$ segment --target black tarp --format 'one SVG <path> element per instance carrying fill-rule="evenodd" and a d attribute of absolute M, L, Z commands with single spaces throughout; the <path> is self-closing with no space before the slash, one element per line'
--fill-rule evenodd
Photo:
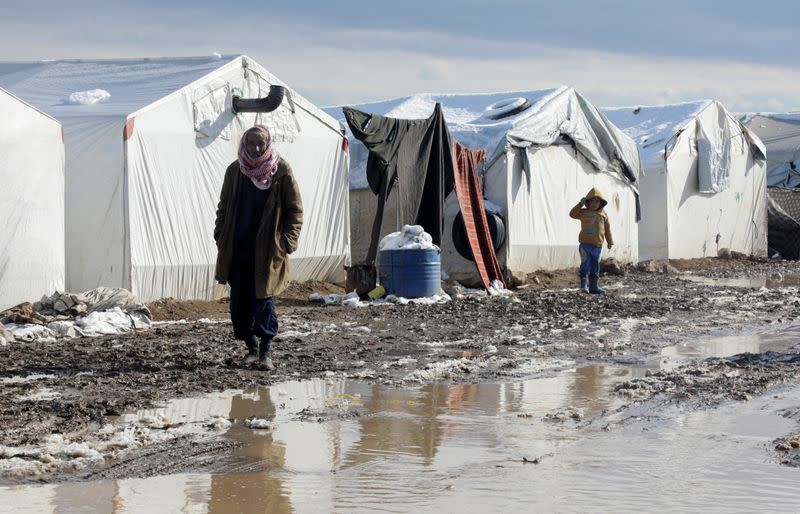
<path fill-rule="evenodd" d="M 400 223 L 421 225 L 432 237 L 434 244 L 441 245 L 443 222 L 444 199 L 454 188 L 454 160 L 451 137 L 446 125 L 441 105 L 437 103 L 431 116 L 423 120 L 408 120 L 385 117 L 346 107 L 342 109 L 352 134 L 364 144 L 369 151 L 366 174 L 370 188 L 378 197 L 378 208 L 374 222 L 370 245 L 365 264 L 373 265 L 375 261 L 386 200 L 394 189 L 398 197 L 398 214 Z"/>
<path fill-rule="evenodd" d="M 767 201 L 768 223 L 768 243 L 770 256 L 777 252 L 784 258 L 790 260 L 800 260 L 800 189 L 796 188 L 792 189 L 769 187 Z"/>

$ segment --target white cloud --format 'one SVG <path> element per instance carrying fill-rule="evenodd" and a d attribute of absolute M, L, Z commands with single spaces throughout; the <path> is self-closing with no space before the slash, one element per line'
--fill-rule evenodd
<path fill-rule="evenodd" d="M 795 84 L 800 83 L 800 69 L 701 57 L 703 48 L 698 48 L 697 57 L 651 57 L 630 53 L 560 48 L 556 46 L 490 41 L 475 36 L 420 32 L 360 30 L 272 18 L 267 32 L 259 19 L 222 17 L 217 12 L 200 7 L 191 10 L 191 24 L 182 13 L 152 10 L 124 13 L 108 10 L 96 10 L 91 17 L 72 16 L 79 21 L 69 24 L 54 10 L 34 22 L 29 19 L 11 20 L 0 34 L 0 59 L 18 59 L 208 55 L 212 52 L 249 54 L 316 103 L 325 105 L 374 100 L 420 92 L 466 92 L 545 88 L 563 84 L 575 86 L 597 105 L 640 105 L 714 98 L 736 111 L 764 110 L 783 111 L 800 108 Z M 28 38 L 34 32 L 48 37 Z"/>
<path fill-rule="evenodd" d="M 653 59 L 634 55 L 509 45 L 505 48 L 497 48 L 493 56 L 459 57 L 444 57 L 418 52 L 385 49 L 326 49 L 316 58 L 311 48 L 301 61 L 294 60 L 291 55 L 253 55 L 319 103 L 332 104 L 377 100 L 419 92 L 472 92 L 546 88 L 562 84 L 574 86 L 596 104 L 604 106 L 658 104 L 713 98 L 721 101 L 732 110 L 741 111 L 759 110 L 784 111 L 800 108 L 796 85 L 800 80 L 800 70 L 731 61 L 666 58 Z"/>

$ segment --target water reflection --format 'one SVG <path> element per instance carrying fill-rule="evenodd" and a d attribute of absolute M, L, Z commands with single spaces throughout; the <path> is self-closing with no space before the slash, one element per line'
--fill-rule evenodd
<path fill-rule="evenodd" d="M 605 366 L 587 366 L 546 378 L 510 383 L 462 384 L 437 383 L 411 389 L 398 389 L 358 382 L 313 380 L 170 402 L 162 408 L 144 410 L 123 417 L 124 422 L 158 415 L 199 428 L 213 416 L 221 415 L 237 420 L 223 436 L 245 442 L 246 446 L 235 453 L 247 467 L 224 473 L 167 476 L 147 479 L 17 488 L 0 490 L 0 498 L 13 498 L 17 504 L 28 492 L 40 499 L 39 491 L 48 490 L 48 503 L 55 511 L 68 511 L 82 505 L 94 512 L 143 512 L 156 506 L 161 510 L 180 512 L 208 511 L 213 513 L 318 511 L 323 512 L 380 504 L 388 498 L 411 502 L 402 504 L 400 510 L 408 510 L 417 500 L 418 492 L 436 482 L 446 491 L 447 472 L 497 457 L 509 439 L 516 441 L 554 439 L 553 427 L 540 421 L 550 410 L 573 405 L 597 412 L 609 406 L 609 388 L 619 378 Z M 272 419 L 276 428 L 271 431 L 248 430 L 242 420 L 252 417 Z M 317 416 L 299 416 L 301 410 Z M 530 418 L 517 417 L 524 411 Z"/>
<path fill-rule="evenodd" d="M 282 481 L 277 474 L 268 472 L 232 472 L 211 475 L 210 491 L 208 502 L 208 512 L 212 514 L 230 514 L 244 512 L 272 512 L 280 514 L 293 512 L 288 495 L 285 490 Z M 267 470 L 281 469 L 285 464 L 285 446 L 276 443 L 270 431 L 253 431 L 235 423 L 225 436 L 244 441 L 248 445 L 236 453 L 263 463 Z M 232 396 L 228 418 L 243 419 L 255 416 L 259 418 L 274 419 L 276 414 L 276 407 L 267 390 L 263 389 L 249 393 Z"/>
<path fill-rule="evenodd" d="M 769 351 L 784 351 L 797 344 L 800 339 L 800 325 L 790 325 L 777 332 L 749 334 L 701 339 L 682 343 L 662 349 L 661 355 L 667 362 L 661 362 L 661 368 L 673 368 L 683 363 L 687 359 L 700 359 L 712 357 L 727 357 L 742 353 L 761 353 Z"/>
<path fill-rule="evenodd" d="M 724 287 L 759 288 L 763 287 L 770 288 L 793 287 L 800 287 L 800 274 L 791 273 L 785 274 L 778 274 L 768 277 L 734 277 L 726 278 L 708 277 L 693 275 L 680 275 L 680 279 L 705 285 Z"/>

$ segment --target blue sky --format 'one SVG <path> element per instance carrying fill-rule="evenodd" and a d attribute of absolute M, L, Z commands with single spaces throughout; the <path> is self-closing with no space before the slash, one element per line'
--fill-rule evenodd
<path fill-rule="evenodd" d="M 421 92 L 468 92 L 542 88 L 562 84 L 574 86 L 596 104 L 607 106 L 653 104 L 715 98 L 737 111 L 784 111 L 800 109 L 800 2 L 765 0 L 639 2 L 612 0 L 553 2 L 510 0 L 468 0 L 445 2 L 407 0 L 403 3 L 353 0 L 282 3 L 239 0 L 231 10 L 218 1 L 198 0 L 163 3 L 150 0 L 112 2 L 43 0 L 27 5 L 22 2 L 0 6 L 0 60 L 32 60 L 48 58 L 94 58 L 205 55 L 215 52 L 250 55 L 319 105 L 362 102 Z"/>

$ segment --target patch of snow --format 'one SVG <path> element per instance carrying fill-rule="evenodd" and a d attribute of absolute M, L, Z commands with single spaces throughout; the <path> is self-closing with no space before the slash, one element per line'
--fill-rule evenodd
<path fill-rule="evenodd" d="M 142 424 L 150 428 L 154 428 L 159 429 L 163 428 L 170 423 L 169 417 L 162 413 L 158 413 L 153 415 L 145 415 L 138 421 Z"/>
<path fill-rule="evenodd" d="M 27 395 L 21 395 L 16 397 L 16 401 L 46 401 L 54 399 L 60 397 L 61 393 L 52 390 L 48 388 L 43 388 L 34 393 Z"/>
<path fill-rule="evenodd" d="M 118 307 L 105 311 L 93 312 L 86 316 L 76 318 L 75 323 L 83 332 L 87 336 L 113 335 L 127 332 L 136 329 L 145 329 L 150 327 L 151 322 L 145 315 L 134 312 L 130 313 L 124 311 Z"/>
<path fill-rule="evenodd" d="M 451 378 L 454 374 L 473 373 L 485 365 L 479 361 L 471 360 L 467 358 L 458 358 L 427 364 L 424 369 L 419 369 L 414 371 L 403 377 L 403 381 L 416 382 L 424 382 L 439 379 L 444 379 Z"/>
<path fill-rule="evenodd" d="M 313 334 L 318 333 L 316 331 L 312 330 L 306 332 L 297 330 L 288 330 L 279 333 L 280 337 L 284 340 L 290 338 L 303 338 Z"/>
<path fill-rule="evenodd" d="M 251 429 L 256 430 L 270 430 L 273 428 L 273 424 L 269 421 L 265 419 L 254 418 L 246 421 L 246 425 Z"/>
<path fill-rule="evenodd" d="M 348 375 L 349 378 L 358 379 L 375 379 L 379 376 L 376 371 L 368 368 Z"/>
<path fill-rule="evenodd" d="M 188 322 L 185 318 L 180 320 L 174 320 L 156 321 L 152 321 L 151 324 L 152 326 L 171 325 L 179 325 L 188 324 Z"/>
<path fill-rule="evenodd" d="M 52 374 L 32 374 L 24 376 L 19 376 L 7 377 L 0 379 L 0 383 L 5 384 L 15 384 L 24 383 L 37 380 L 41 380 L 45 379 L 56 378 L 56 376 Z"/>
<path fill-rule="evenodd" d="M 363 301 L 362 303 L 356 294 L 356 297 L 347 297 L 342 300 L 341 305 L 345 307 L 362 307 L 366 305 Z"/>
<path fill-rule="evenodd" d="M 217 431 L 222 431 L 226 430 L 230 428 L 232 424 L 229 420 L 223 417 L 213 417 L 207 425 L 210 428 Z"/>
<path fill-rule="evenodd" d="M 76 338 L 86 336 L 79 327 L 77 327 L 73 321 L 58 320 L 48 323 L 47 327 L 54 331 L 57 335 L 57 337 L 64 338 Z"/>
<path fill-rule="evenodd" d="M 334 294 L 322 295 L 318 293 L 312 293 L 309 297 L 309 301 L 314 302 L 322 302 L 328 306 L 362 307 L 368 304 L 360 301 L 358 294 L 354 291 L 346 294 L 347 295 Z"/>
<path fill-rule="evenodd" d="M 703 110 L 711 104 L 711 100 L 700 101 L 654 106 L 627 107 L 615 108 L 606 108 L 600 109 L 607 118 L 635 141 L 639 147 L 643 165 L 663 163 L 665 145 L 674 134 L 685 127 Z"/>
<path fill-rule="evenodd" d="M 33 342 L 34 341 L 44 343 L 55 342 L 56 338 L 56 333 L 52 330 L 42 325 L 36 325 L 32 324 L 20 325 L 13 323 L 5 325 L 5 328 L 13 334 L 16 340 L 21 341 Z"/>
<path fill-rule="evenodd" d="M 417 343 L 420 346 L 422 346 L 430 348 L 443 348 L 447 345 L 443 342 L 439 341 L 435 341 L 429 342 L 422 341 Z"/>
<path fill-rule="evenodd" d="M 411 298 L 399 297 L 395 295 L 388 295 L 385 299 L 385 303 L 394 303 L 400 305 L 414 304 L 419 305 L 431 305 L 450 302 L 452 297 L 442 291 L 440 293 L 429 297 Z"/>
<path fill-rule="evenodd" d="M 399 305 L 406 305 L 411 302 L 410 301 L 410 300 L 404 297 L 399 297 L 395 295 L 391 294 L 387 296 L 386 295 L 385 301 L 388 303 L 395 303 Z"/>
<path fill-rule="evenodd" d="M 575 366 L 575 361 L 563 360 L 555 358 L 536 358 L 534 359 L 526 359 L 518 362 L 516 366 L 507 370 L 502 370 L 502 374 L 512 376 L 528 376 L 557 370 Z"/>
<path fill-rule="evenodd" d="M 425 232 L 422 226 L 416 225 L 405 225 L 401 231 L 392 233 L 384 237 L 381 241 L 379 246 L 380 250 L 439 250 L 438 246 L 433 244 L 431 235 Z"/>
<path fill-rule="evenodd" d="M 94 90 L 80 91 L 71 93 L 64 103 L 68 105 L 94 105 L 98 103 L 105 102 L 111 98 L 111 94 L 107 91 L 103 89 L 92 89 Z"/>
<path fill-rule="evenodd" d="M 141 442 L 137 440 L 135 427 L 126 427 L 121 430 L 113 434 L 106 444 L 106 449 L 117 448 L 135 448 L 141 446 Z"/>

